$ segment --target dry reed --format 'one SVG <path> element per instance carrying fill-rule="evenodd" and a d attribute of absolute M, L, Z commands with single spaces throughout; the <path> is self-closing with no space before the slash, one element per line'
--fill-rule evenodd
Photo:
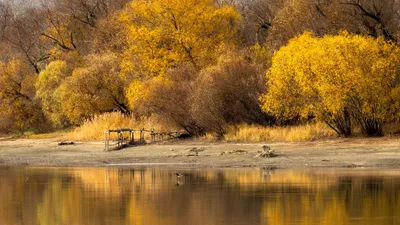
<path fill-rule="evenodd" d="M 112 129 L 125 128 L 141 129 L 142 128 L 149 129 L 154 128 L 155 132 L 166 132 L 180 130 L 177 126 L 165 119 L 157 117 L 151 117 L 140 120 L 115 112 L 100 115 L 88 120 L 81 126 L 72 130 L 62 130 L 47 134 L 37 134 L 25 135 L 25 138 L 32 138 L 36 139 L 47 138 L 59 138 L 77 141 L 98 141 L 104 139 L 104 130 Z M 225 136 L 225 141 L 248 142 L 292 142 L 311 141 L 324 138 L 337 136 L 335 132 L 323 123 L 312 123 L 307 125 L 280 127 L 266 127 L 258 125 L 249 125 L 245 124 L 237 126 L 232 126 L 228 128 L 228 132 Z M 399 122 L 384 125 L 384 133 L 388 136 L 400 134 Z M 203 139 L 210 141 L 216 141 L 215 135 L 211 134 L 207 134 Z M 356 136 L 361 132 L 356 126 L 352 133 Z"/>
<path fill-rule="evenodd" d="M 267 127 L 252 125 L 242 125 L 235 127 L 230 128 L 225 136 L 225 141 L 252 142 L 293 142 L 310 141 L 323 138 L 335 136 L 335 132 L 323 123 L 317 123 L 311 124 L 297 126 L 279 127 Z"/>
<path fill-rule="evenodd" d="M 153 128 L 157 132 L 176 131 L 177 127 L 167 120 L 157 117 L 151 117 L 139 120 L 135 119 L 134 117 L 121 114 L 122 113 L 115 112 L 111 113 L 106 113 L 95 117 L 87 121 L 82 125 L 71 132 L 66 136 L 70 140 L 81 141 L 85 141 L 104 140 L 104 131 L 110 129 L 129 128 L 138 130 L 143 128 L 148 130 Z"/>

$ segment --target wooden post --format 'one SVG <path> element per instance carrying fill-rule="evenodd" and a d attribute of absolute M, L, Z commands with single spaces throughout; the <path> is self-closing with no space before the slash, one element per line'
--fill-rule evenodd
<path fill-rule="evenodd" d="M 151 131 L 151 141 L 154 142 L 155 141 L 155 137 L 154 128 L 152 128 Z"/>
<path fill-rule="evenodd" d="M 105 130 L 104 133 L 105 150 L 105 151 L 109 151 L 109 144 L 110 134 L 109 130 Z"/>
<path fill-rule="evenodd" d="M 144 143 L 144 129 L 143 127 L 140 131 L 140 143 Z"/>
<path fill-rule="evenodd" d="M 118 132 L 118 146 L 122 146 L 123 144 L 123 133 L 120 129 Z"/>
<path fill-rule="evenodd" d="M 106 131 L 104 131 L 104 137 L 105 149 L 103 150 L 107 151 L 107 144 Z"/>
<path fill-rule="evenodd" d="M 130 136 L 130 140 L 129 144 L 133 145 L 134 143 L 134 130 L 130 130 L 129 132 Z"/>

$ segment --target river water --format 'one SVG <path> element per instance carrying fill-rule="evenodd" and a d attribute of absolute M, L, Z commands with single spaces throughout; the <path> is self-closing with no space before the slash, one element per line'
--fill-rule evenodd
<path fill-rule="evenodd" d="M 133 169 L 121 168 L 82 168 L 0 167 L 0 225 L 116 225 L 122 224 L 147 225 L 240 225 L 262 224 L 267 225 L 311 225 L 315 224 L 336 225 L 379 225 L 400 224 L 400 171 L 346 170 L 283 170 L 251 169 L 205 169 L 137 168 Z M 181 177 L 174 176 L 176 172 L 185 174 Z"/>

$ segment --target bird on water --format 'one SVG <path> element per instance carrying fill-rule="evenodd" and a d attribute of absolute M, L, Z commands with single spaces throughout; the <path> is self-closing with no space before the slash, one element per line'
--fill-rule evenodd
<path fill-rule="evenodd" d="M 181 173 L 174 173 L 175 176 L 179 178 L 179 177 L 183 177 L 185 175 Z"/>

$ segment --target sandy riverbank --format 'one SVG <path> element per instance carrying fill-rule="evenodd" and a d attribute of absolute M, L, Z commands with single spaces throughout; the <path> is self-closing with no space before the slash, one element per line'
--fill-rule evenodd
<path fill-rule="evenodd" d="M 268 144 L 276 153 L 278 157 L 268 158 L 257 157 L 258 151 L 262 150 L 262 144 L 226 143 L 222 142 L 210 143 L 199 141 L 171 141 L 127 148 L 117 151 L 105 152 L 103 142 L 79 142 L 74 145 L 58 146 L 57 139 L 0 139 L 0 166 L 15 166 L 19 165 L 34 166 L 80 166 L 84 167 L 99 166 L 184 166 L 207 167 L 251 167 L 288 168 L 305 168 L 322 167 L 326 168 L 345 167 L 392 168 L 400 168 L 400 137 L 373 138 L 366 139 L 358 138 L 342 139 L 338 138 L 327 140 L 297 143 L 274 143 Z M 188 156 L 192 147 L 205 149 L 197 156 Z M 243 150 L 247 152 L 238 155 L 228 154 L 221 155 L 222 151 Z"/>

